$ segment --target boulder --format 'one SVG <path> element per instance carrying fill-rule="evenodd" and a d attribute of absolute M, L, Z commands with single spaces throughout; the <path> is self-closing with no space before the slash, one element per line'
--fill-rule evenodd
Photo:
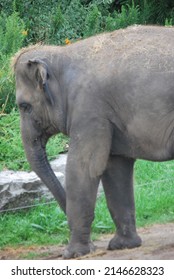
<path fill-rule="evenodd" d="M 54 198 L 48 189 L 42 182 L 38 176 L 33 172 L 22 172 L 24 171 L 17 172 L 9 170 L 0 172 L 0 210 L 19 208 L 24 207 L 35 204 L 37 200 L 39 201 L 44 198 L 47 201 Z M 55 160 L 50 163 L 57 177 L 63 186 L 65 182 L 65 168 L 66 164 L 67 156 L 66 154 L 62 154 Z"/>
<path fill-rule="evenodd" d="M 44 199 L 44 201 L 48 201 L 54 199 L 51 193 L 48 189 L 42 182 L 38 176 L 34 172 L 14 171 L 8 170 L 0 172 L 0 212 L 9 209 L 14 209 L 27 208 L 32 205 L 39 202 Z M 65 184 L 65 170 L 67 158 L 67 154 L 61 154 L 56 160 L 51 161 L 51 165 L 58 179 L 61 183 L 64 188 Z M 99 195 L 102 189 L 102 185 L 100 183 L 99 190 Z"/>

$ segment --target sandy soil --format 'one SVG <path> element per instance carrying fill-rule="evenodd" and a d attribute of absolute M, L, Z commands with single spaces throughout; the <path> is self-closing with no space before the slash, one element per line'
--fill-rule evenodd
<path fill-rule="evenodd" d="M 79 258 L 80 259 L 102 259 L 106 260 L 111 259 L 156 259 L 156 260 L 163 259 L 174 260 L 174 223 L 170 224 L 156 225 L 144 228 L 140 228 L 138 231 L 143 241 L 143 243 L 141 247 L 133 249 L 127 249 L 123 250 L 111 251 L 106 250 L 108 243 L 112 236 L 110 235 L 104 235 L 98 240 L 94 242 L 97 247 L 95 253 Z M 31 246 L 27 248 L 21 247 L 16 248 L 18 249 L 10 248 L 6 248 L 0 251 L 0 260 L 13 259 L 62 259 L 62 254 L 64 247 L 57 246 Z"/>

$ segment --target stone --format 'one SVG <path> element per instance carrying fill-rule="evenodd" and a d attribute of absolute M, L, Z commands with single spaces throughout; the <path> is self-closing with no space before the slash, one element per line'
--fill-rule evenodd
<path fill-rule="evenodd" d="M 7 209 L 17 209 L 24 208 L 33 205 L 38 202 L 42 200 L 48 201 L 53 200 L 53 196 L 49 190 L 42 182 L 38 176 L 34 172 L 14 171 L 8 170 L 0 172 L 0 212 L 1 212 Z M 65 186 L 65 171 L 67 158 L 67 154 L 61 154 L 58 158 L 54 160 L 50 163 L 58 179 L 64 188 Z M 100 182 L 99 189 L 99 195 L 101 192 L 102 186 Z"/>
<path fill-rule="evenodd" d="M 14 171 L 8 170 L 0 172 L 0 209 L 1 211 L 6 209 L 19 208 L 27 206 L 32 205 L 38 200 L 39 201 L 44 198 L 47 201 L 54 198 L 48 189 L 42 182 L 38 176 L 33 172 L 28 172 L 20 171 L 16 172 Z M 67 154 L 62 154 L 55 160 L 50 163 L 57 177 L 64 187 L 65 181 L 65 169 L 67 157 Z"/>

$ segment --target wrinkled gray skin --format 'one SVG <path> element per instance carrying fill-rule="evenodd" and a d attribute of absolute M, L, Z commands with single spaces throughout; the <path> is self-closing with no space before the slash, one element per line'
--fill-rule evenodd
<path fill-rule="evenodd" d="M 109 210 L 117 229 L 116 234 L 110 242 L 108 248 L 112 250 L 119 248 L 131 248 L 141 245 L 141 240 L 136 231 L 133 186 L 133 167 L 136 159 L 143 159 L 155 161 L 162 161 L 174 159 L 174 147 L 173 143 L 174 133 L 174 28 L 134 26 L 126 29 L 93 37 L 64 47 L 36 46 L 27 48 L 18 53 L 14 59 L 14 65 L 16 80 L 16 99 L 21 113 L 21 129 L 24 146 L 28 160 L 32 168 L 43 181 L 54 195 L 63 210 L 67 214 L 71 235 L 70 242 L 64 253 L 64 258 L 70 258 L 89 253 L 94 248 L 90 240 L 90 230 L 94 215 L 94 210 L 98 185 L 100 178 L 102 180 Z M 49 165 L 45 151 L 45 145 L 50 136 L 61 132 L 70 136 L 70 145 L 66 170 L 66 199 L 64 191 Z"/>

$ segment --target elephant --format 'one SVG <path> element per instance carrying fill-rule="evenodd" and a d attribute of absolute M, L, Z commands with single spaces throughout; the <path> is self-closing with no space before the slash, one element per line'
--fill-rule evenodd
<path fill-rule="evenodd" d="M 32 168 L 52 193 L 62 209 L 66 213 L 70 232 L 70 240 L 64 251 L 63 257 L 66 259 L 73 258 L 87 254 L 95 249 L 90 237 L 99 182 L 102 181 L 108 208 L 116 228 L 115 233 L 108 246 L 109 250 L 139 247 L 142 242 L 136 228 L 136 221 L 133 182 L 134 163 L 138 159 L 153 161 L 165 161 L 174 159 L 174 28 L 157 26 L 146 26 L 136 25 L 124 29 L 103 33 L 77 41 L 65 46 L 34 45 L 21 49 L 13 58 L 13 67 L 16 84 L 16 101 L 20 112 L 21 132 L 23 143 L 27 158 Z M 61 132 L 70 138 L 66 169 L 66 186 L 64 190 L 51 168 L 46 153 L 46 143 L 51 136 Z"/>

